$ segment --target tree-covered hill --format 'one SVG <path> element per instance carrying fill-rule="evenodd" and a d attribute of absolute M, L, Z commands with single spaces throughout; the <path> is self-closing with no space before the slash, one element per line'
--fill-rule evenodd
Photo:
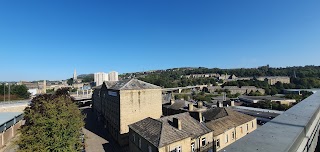
<path fill-rule="evenodd" d="M 320 87 L 320 79 L 319 81 L 320 73 L 320 66 L 312 66 L 314 65 L 303 66 L 287 67 L 277 68 L 271 67 L 269 65 L 256 68 L 248 68 L 230 69 L 208 68 L 201 67 L 197 68 L 175 68 L 164 70 L 157 70 L 145 72 L 126 73 L 119 76 L 123 78 L 127 78 L 136 77 L 144 81 L 158 85 L 164 87 L 173 87 L 193 85 L 200 84 L 209 84 L 207 83 L 216 84 L 213 82 L 217 81 L 213 78 L 200 78 L 188 79 L 182 76 L 193 74 L 202 74 L 213 73 L 235 75 L 238 77 L 247 77 L 270 76 L 288 76 L 292 78 L 291 80 L 293 85 L 288 85 L 287 89 L 288 88 L 309 88 Z"/>

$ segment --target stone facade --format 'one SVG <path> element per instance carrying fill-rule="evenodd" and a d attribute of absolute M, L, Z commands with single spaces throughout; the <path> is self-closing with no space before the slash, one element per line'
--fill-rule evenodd
<path fill-rule="evenodd" d="M 127 135 L 129 131 L 128 125 L 149 117 L 156 119 L 160 118 L 162 114 L 162 91 L 160 87 L 152 85 L 136 79 L 132 79 L 129 81 L 120 81 L 113 84 L 113 86 L 108 86 L 104 83 L 101 87 L 96 88 L 92 96 L 93 98 L 93 110 L 98 114 L 98 118 L 105 122 L 105 126 L 113 137 L 117 140 L 120 145 L 128 145 L 128 139 Z M 138 85 L 141 88 L 137 88 Z"/>
<path fill-rule="evenodd" d="M 273 85 L 274 85 L 278 82 L 280 82 L 286 84 L 290 83 L 290 77 L 282 76 L 269 76 L 265 77 L 258 77 L 257 80 L 262 81 L 264 81 L 266 79 L 268 80 L 268 84 Z"/>
<path fill-rule="evenodd" d="M 257 129 L 257 120 L 255 119 L 239 126 L 235 127 L 225 131 L 223 134 L 218 135 L 214 137 L 214 145 L 216 149 L 216 151 L 218 151 L 233 143 L 237 140 L 243 137 L 248 134 Z"/>

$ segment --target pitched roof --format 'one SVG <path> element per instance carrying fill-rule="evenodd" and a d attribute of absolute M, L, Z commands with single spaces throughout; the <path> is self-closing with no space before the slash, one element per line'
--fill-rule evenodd
<path fill-rule="evenodd" d="M 177 110 L 185 107 L 188 106 L 189 103 L 193 103 L 188 101 L 182 100 L 174 100 L 174 103 L 172 104 L 168 103 L 168 104 L 162 106 L 164 107 Z"/>
<path fill-rule="evenodd" d="M 157 120 L 149 117 L 133 124 L 132 124 L 128 126 L 138 134 L 155 146 L 159 148 L 178 141 L 191 137 L 191 138 L 195 138 L 207 133 L 211 132 L 211 130 L 209 129 L 203 124 L 199 122 L 190 116 L 189 113 L 180 113 L 182 114 L 178 114 L 161 118 Z M 181 122 L 182 124 L 182 128 L 183 129 L 179 130 L 173 126 L 173 118 L 177 118 L 182 121 Z"/>
<path fill-rule="evenodd" d="M 137 79 L 132 78 L 134 79 L 129 79 L 118 81 L 108 81 L 104 82 L 106 85 L 108 89 L 117 90 L 132 90 L 149 89 L 161 89 L 161 87 L 145 82 Z"/>
<path fill-rule="evenodd" d="M 213 136 L 216 136 L 221 134 L 227 130 L 239 126 L 255 119 L 254 117 L 240 113 L 230 109 L 231 108 L 213 108 L 215 109 L 211 109 L 206 112 L 202 113 L 205 118 L 207 122 L 206 121 L 206 126 L 212 130 L 213 132 Z"/>

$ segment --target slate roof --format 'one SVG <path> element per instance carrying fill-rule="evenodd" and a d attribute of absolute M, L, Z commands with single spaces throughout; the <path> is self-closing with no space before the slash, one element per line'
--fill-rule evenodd
<path fill-rule="evenodd" d="M 203 124 L 191 117 L 188 112 L 184 113 L 183 113 L 169 116 L 161 118 L 157 120 L 149 117 L 133 124 L 129 125 L 129 127 L 142 137 L 147 140 L 156 147 L 160 148 L 167 145 L 190 137 L 195 138 L 208 133 L 212 131 L 209 129 Z M 173 118 L 177 118 L 182 121 L 181 122 L 182 124 L 182 128 L 183 129 L 179 130 L 173 126 L 172 121 L 173 123 Z"/>
<path fill-rule="evenodd" d="M 188 101 L 182 100 L 175 100 L 173 104 L 172 105 L 169 103 L 165 105 L 162 106 L 164 107 L 172 109 L 177 110 L 178 110 L 182 108 L 187 107 L 189 103 L 193 103 Z"/>
<path fill-rule="evenodd" d="M 215 108 L 207 111 L 202 114 L 205 119 L 206 123 L 205 123 L 207 127 L 211 129 L 213 132 L 213 136 L 215 136 L 219 135 L 232 128 L 239 126 L 255 119 L 254 117 L 237 112 L 229 108 Z"/>
<path fill-rule="evenodd" d="M 106 85 L 108 89 L 117 90 L 132 90 L 149 89 L 161 89 L 161 87 L 145 82 L 137 79 L 132 78 L 134 79 L 129 79 L 118 81 L 108 81 L 104 82 Z"/>

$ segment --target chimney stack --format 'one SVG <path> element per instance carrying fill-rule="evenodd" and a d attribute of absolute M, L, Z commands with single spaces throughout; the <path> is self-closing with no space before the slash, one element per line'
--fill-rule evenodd
<path fill-rule="evenodd" d="M 193 104 L 191 103 L 188 104 L 188 109 L 189 111 L 193 111 Z"/>
<path fill-rule="evenodd" d="M 173 94 L 173 92 L 171 92 L 171 96 L 170 103 L 171 105 L 175 103 L 175 99 L 173 98 L 175 98 Z"/>
<path fill-rule="evenodd" d="M 182 128 L 182 124 L 181 120 L 180 120 L 177 118 L 173 118 L 173 123 L 174 127 L 175 127 L 179 130 L 183 129 Z"/>
<path fill-rule="evenodd" d="M 234 103 L 234 101 L 231 101 L 231 106 L 235 106 Z"/>
<path fill-rule="evenodd" d="M 201 112 L 198 112 L 198 116 L 200 124 L 202 121 L 203 123 L 203 117 Z"/>
<path fill-rule="evenodd" d="M 202 101 L 198 101 L 197 104 L 198 104 L 198 108 L 202 108 L 203 106 L 203 102 Z"/>
<path fill-rule="evenodd" d="M 218 101 L 217 105 L 218 103 L 218 107 L 223 107 L 223 103 L 224 102 Z"/>

